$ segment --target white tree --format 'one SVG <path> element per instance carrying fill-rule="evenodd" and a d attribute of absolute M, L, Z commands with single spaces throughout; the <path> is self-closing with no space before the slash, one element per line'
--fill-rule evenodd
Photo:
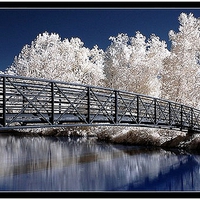
<path fill-rule="evenodd" d="M 104 75 L 103 70 L 103 60 L 104 52 L 96 46 L 91 50 L 83 46 L 85 44 L 78 38 L 71 38 L 71 40 L 65 39 L 62 41 L 58 34 L 46 32 L 42 34 L 39 34 L 35 40 L 29 45 L 25 45 L 18 56 L 16 56 L 12 65 L 12 66 L 7 69 L 7 73 L 19 75 L 24 76 L 42 78 L 58 80 L 69 82 L 84 83 L 84 84 L 101 85 L 103 84 Z"/>
<path fill-rule="evenodd" d="M 148 40 L 147 43 L 146 63 L 148 70 L 149 78 L 148 82 L 149 88 L 150 89 L 149 94 L 155 97 L 160 97 L 161 95 L 161 74 L 163 70 L 163 68 L 164 60 L 170 55 L 170 51 L 167 49 L 167 45 L 165 41 L 160 41 L 160 38 L 154 34 L 152 34 Z"/>
<path fill-rule="evenodd" d="M 158 96 L 160 95 L 160 83 L 159 76 L 161 70 L 162 72 L 163 61 L 169 54 L 166 43 L 164 41 L 160 41 L 158 37 L 152 34 L 150 38 L 146 42 L 146 37 L 141 34 L 140 32 L 136 32 L 135 37 L 129 37 L 125 34 L 120 34 L 116 37 L 110 37 L 111 45 L 107 49 L 105 53 L 105 71 L 107 83 L 107 86 L 118 89 L 128 90 L 128 91 Z"/>
<path fill-rule="evenodd" d="M 127 34 L 118 34 L 118 36 L 116 37 L 110 37 L 109 40 L 111 40 L 111 44 L 107 49 L 105 53 L 105 62 L 106 86 L 117 89 L 122 89 L 127 90 L 126 85 L 125 77 L 127 76 L 126 71 L 127 73 L 128 63 L 130 53 L 128 45 L 129 38 L 128 38 Z"/>
<path fill-rule="evenodd" d="M 33 77 L 43 78 L 47 78 L 51 77 L 53 71 L 55 71 L 59 66 L 55 64 L 55 60 L 58 59 L 59 54 L 58 53 L 58 48 L 60 44 L 61 40 L 58 34 L 52 34 L 50 35 L 46 32 L 42 34 L 39 34 L 35 40 L 30 44 L 32 45 L 25 45 L 18 56 L 19 57 L 16 56 L 12 65 L 8 70 L 9 73 L 12 72 L 15 74 L 24 76 Z"/>
<path fill-rule="evenodd" d="M 171 30 L 169 33 L 170 40 L 172 41 L 171 54 L 167 59 L 166 57 L 162 77 L 162 97 L 175 101 L 189 105 L 197 107 L 200 101 L 199 96 L 200 91 L 198 79 L 197 79 L 199 72 L 200 35 L 200 21 L 194 17 L 191 13 L 188 15 L 182 12 L 179 17 L 180 26 L 179 27 L 179 32 L 177 33 Z"/>

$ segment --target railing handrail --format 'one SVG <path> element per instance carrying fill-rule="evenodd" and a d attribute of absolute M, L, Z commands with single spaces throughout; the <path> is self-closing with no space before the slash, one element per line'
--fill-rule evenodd
<path fill-rule="evenodd" d="M 53 83 L 58 83 L 68 85 L 84 87 L 87 87 L 99 89 L 110 91 L 114 91 L 123 93 L 133 95 L 140 95 L 138 96 L 154 99 L 159 100 L 161 101 L 173 103 L 181 106 L 181 105 L 185 107 L 194 109 L 195 110 L 200 111 L 200 110 L 188 105 L 186 105 L 182 103 L 177 102 L 165 99 L 152 96 L 138 93 L 126 91 L 124 90 L 116 89 L 107 87 L 97 86 L 86 84 L 82 84 L 70 82 L 66 82 L 57 80 L 46 79 L 40 78 L 29 77 L 23 76 L 4 74 L 0 74 L 0 77 L 5 77 L 18 79 L 27 80 L 37 81 Z"/>

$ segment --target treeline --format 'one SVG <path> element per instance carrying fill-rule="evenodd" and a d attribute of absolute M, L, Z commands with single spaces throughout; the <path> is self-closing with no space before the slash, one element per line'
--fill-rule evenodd
<path fill-rule="evenodd" d="M 169 31 L 169 39 L 172 45 L 169 51 L 165 41 L 161 41 L 159 37 L 153 34 L 148 39 L 138 31 L 133 38 L 124 33 L 120 33 L 115 37 L 109 37 L 110 43 L 105 52 L 96 45 L 91 49 L 85 47 L 83 42 L 78 38 L 74 38 L 61 40 L 59 34 L 45 32 L 38 35 L 36 39 L 29 45 L 25 45 L 18 56 L 15 57 L 12 65 L 3 73 L 32 77 L 60 80 L 68 82 L 72 82 L 102 86 L 125 90 L 163 98 L 200 108 L 200 102 L 199 98 L 200 90 L 199 86 L 200 82 L 200 75 L 199 71 L 200 63 L 200 19 L 194 17 L 192 13 L 189 14 L 181 13 L 178 18 L 179 22 L 179 28 L 177 33 L 172 30 Z"/>

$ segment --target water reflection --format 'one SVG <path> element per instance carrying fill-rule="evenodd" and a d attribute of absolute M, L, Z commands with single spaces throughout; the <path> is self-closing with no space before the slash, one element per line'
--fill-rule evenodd
<path fill-rule="evenodd" d="M 0 172 L 0 190 L 3 191 L 141 191 L 145 190 L 152 191 L 183 191 L 200 190 L 200 156 L 177 152 L 168 151 L 158 148 L 149 148 L 119 145 L 114 145 L 97 142 L 95 138 L 88 139 L 84 138 L 50 137 L 27 137 L 5 136 L 0 136 L 0 155 L 1 159 Z"/>

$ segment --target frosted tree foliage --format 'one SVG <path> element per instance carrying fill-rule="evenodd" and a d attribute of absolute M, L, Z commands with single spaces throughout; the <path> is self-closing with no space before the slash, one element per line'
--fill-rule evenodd
<path fill-rule="evenodd" d="M 44 78 L 57 80 L 95 85 L 101 85 L 104 78 L 103 69 L 103 56 L 104 52 L 96 46 L 91 50 L 83 46 L 85 44 L 78 38 L 65 39 L 62 41 L 58 34 L 45 32 L 44 34 L 39 34 L 35 40 L 29 45 L 25 45 L 18 56 L 15 59 L 11 67 L 7 71 L 7 73 L 30 77 Z"/>
<path fill-rule="evenodd" d="M 200 107 L 200 103 L 199 72 L 200 62 L 199 64 L 200 42 L 200 20 L 195 18 L 191 13 L 188 15 L 182 12 L 179 18 L 180 25 L 178 34 L 171 30 L 169 33 L 169 37 L 172 43 L 171 51 L 171 55 L 165 59 L 164 67 L 162 75 L 162 97 L 168 99 L 178 102 L 190 105 L 196 107 Z"/>
<path fill-rule="evenodd" d="M 135 37 L 128 37 L 127 34 L 120 34 L 116 37 L 110 37 L 111 45 L 107 49 L 105 53 L 105 63 L 106 85 L 113 88 L 119 89 L 156 96 L 160 96 L 160 84 L 159 75 L 162 70 L 163 60 L 170 54 L 164 41 L 160 41 L 159 37 L 154 34 L 152 34 L 148 40 L 140 32 L 136 32 Z"/>
<path fill-rule="evenodd" d="M 148 40 L 147 43 L 146 63 L 147 69 L 148 67 L 148 72 L 150 76 L 149 78 L 148 85 L 150 90 L 149 94 L 156 97 L 160 97 L 161 95 L 161 74 L 163 70 L 163 63 L 164 59 L 168 57 L 170 54 L 170 53 L 167 49 L 167 45 L 165 41 L 160 41 L 159 37 L 155 36 L 157 35 L 152 34 Z"/>

